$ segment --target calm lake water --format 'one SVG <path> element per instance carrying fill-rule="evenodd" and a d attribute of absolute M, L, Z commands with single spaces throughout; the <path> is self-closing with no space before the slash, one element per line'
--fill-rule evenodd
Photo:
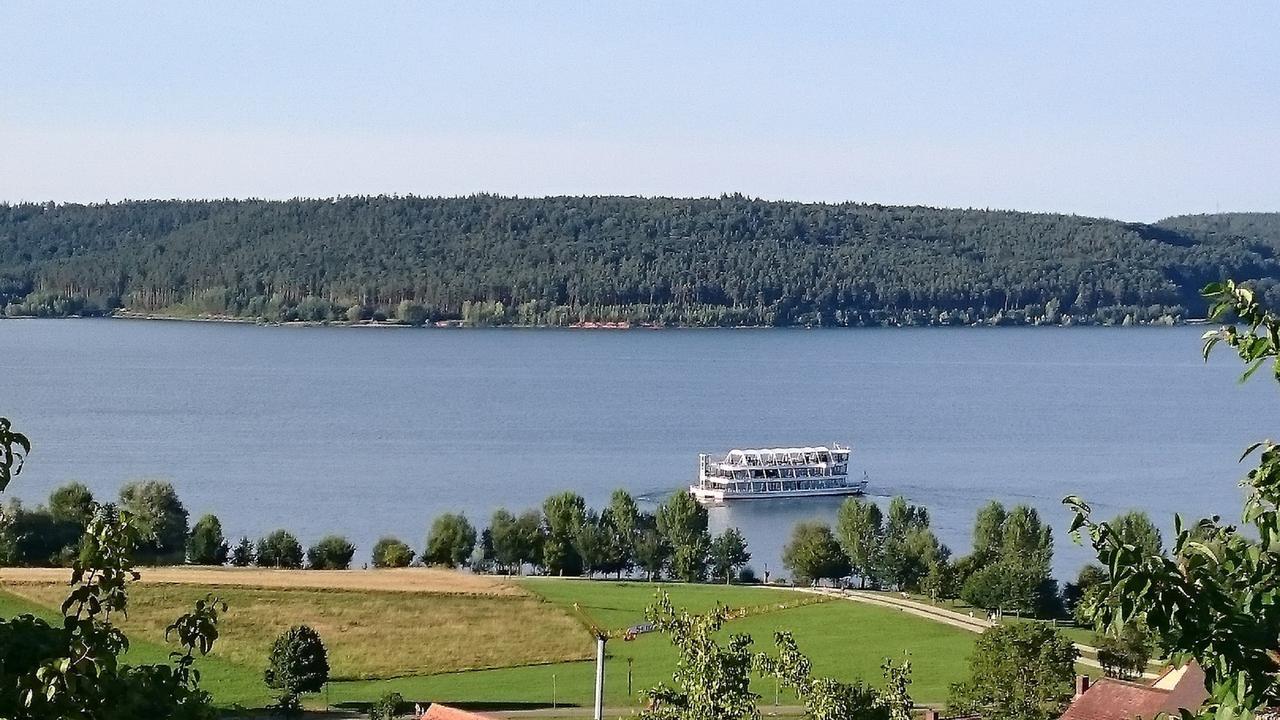
<path fill-rule="evenodd" d="M 130 478 L 171 479 L 192 514 L 217 513 L 231 537 L 289 527 L 306 544 L 331 531 L 357 542 L 359 563 L 380 534 L 397 534 L 419 547 L 433 515 L 459 510 L 483 524 L 495 507 L 526 508 L 559 490 L 574 489 L 599 507 L 618 486 L 654 502 L 692 480 L 697 452 L 747 446 L 851 442 L 851 473 L 868 473 L 874 498 L 901 494 L 930 509 L 939 536 L 960 554 L 967 551 L 974 510 L 989 498 L 1034 505 L 1056 525 L 1058 576 L 1069 578 L 1090 555 L 1066 537 L 1067 513 L 1058 501 L 1070 492 L 1085 496 L 1103 516 L 1142 507 L 1169 529 L 1173 512 L 1239 518 L 1239 451 L 1277 427 L 1277 387 L 1263 375 L 1243 387 L 1235 381 L 1241 366 L 1224 353 L 1207 367 L 1199 358 L 1199 328 L 1085 328 L 597 331 L 302 328 L 114 320 L 0 320 L 0 411 L 33 439 L 36 447 L 11 493 L 39 503 L 55 485 L 76 478 L 107 498 Z M 780 549 L 795 521 L 815 517 L 833 520 L 838 499 L 739 504 L 712 510 L 713 530 L 736 524 L 749 536 L 755 570 L 781 574 Z"/>

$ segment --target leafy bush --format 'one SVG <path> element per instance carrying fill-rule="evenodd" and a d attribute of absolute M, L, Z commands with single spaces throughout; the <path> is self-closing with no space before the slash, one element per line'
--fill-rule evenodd
<path fill-rule="evenodd" d="M 297 569 L 302 567 L 303 561 L 303 550 L 301 545 L 291 533 L 281 529 L 274 532 L 258 541 L 255 556 L 256 564 L 261 567 L 268 567 Z"/>
<path fill-rule="evenodd" d="M 299 707 L 298 697 L 301 693 L 318 692 L 328 680 L 330 668 L 325 647 L 317 632 L 307 625 L 298 625 L 281 634 L 274 642 L 269 657 L 269 664 L 264 673 L 264 681 L 268 687 L 280 691 L 279 704 L 281 708 L 292 709 Z"/>
<path fill-rule="evenodd" d="M 397 714 L 398 708 L 404 704 L 403 696 L 396 692 L 389 692 L 382 695 L 380 699 L 370 707 L 369 716 L 370 720 L 394 720 Z"/>
<path fill-rule="evenodd" d="M 1153 642 L 1150 634 L 1139 621 L 1131 621 L 1126 623 L 1118 633 L 1099 633 L 1095 638 L 1094 644 L 1097 649 L 1098 660 L 1108 677 L 1123 679 L 1133 679 L 1141 676 L 1153 654 Z M 1157 549 L 1152 555 L 1159 554 Z"/>
<path fill-rule="evenodd" d="M 372 552 L 372 565 L 378 568 L 407 567 L 412 561 L 415 553 L 407 544 L 394 537 L 383 537 L 377 541 Z"/>
<path fill-rule="evenodd" d="M 348 568 L 356 548 L 345 537 L 331 535 L 323 538 L 307 550 L 307 558 L 309 566 L 313 569 L 326 570 L 344 570 Z"/>

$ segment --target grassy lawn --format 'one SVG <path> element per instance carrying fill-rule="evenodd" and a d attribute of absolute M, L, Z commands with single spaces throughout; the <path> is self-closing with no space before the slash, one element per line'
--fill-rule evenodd
<path fill-rule="evenodd" d="M 202 673 L 202 687 L 212 694 L 218 704 L 223 706 L 242 705 L 246 707 L 260 707 L 269 702 L 270 698 L 262 681 L 262 669 L 257 664 L 248 667 L 231 662 L 216 656 L 197 658 L 195 667 Z M 176 645 L 166 645 L 161 642 L 153 642 L 134 636 L 131 640 L 129 649 L 122 658 L 124 662 L 138 664 L 167 663 L 169 651 L 176 649 Z M 28 613 L 55 623 L 59 621 L 60 615 L 56 608 L 50 608 L 0 590 L 0 617 L 8 617 Z"/>
<path fill-rule="evenodd" d="M 572 613 L 575 602 L 600 627 L 614 631 L 642 622 L 644 610 L 659 587 L 668 591 L 675 606 L 703 612 L 718 603 L 755 609 L 750 616 L 731 621 L 723 633 L 750 633 L 758 650 L 771 650 L 774 630 L 790 630 L 818 673 L 880 685 L 880 666 L 886 658 L 901 660 L 908 652 L 914 668 L 912 694 L 920 702 L 943 701 L 948 684 L 961 679 L 976 635 L 887 608 L 838 600 L 824 600 L 787 590 L 709 585 L 655 585 L 639 582 L 581 581 L 530 578 L 518 583 L 524 593 L 505 597 L 401 592 L 198 586 L 162 583 L 136 585 L 131 591 L 130 614 L 124 624 L 134 641 L 127 659 L 142 663 L 166 660 L 163 627 L 199 597 L 212 590 L 230 603 L 215 656 L 200 661 L 206 685 L 220 705 L 262 706 L 271 699 L 260 679 L 269 645 L 276 634 L 295 622 L 314 625 L 330 649 L 335 681 L 330 684 L 326 700 L 333 704 L 366 703 L 393 689 L 411 701 L 439 701 L 473 706 L 499 703 L 505 706 L 589 705 L 594 691 L 594 640 Z M 645 634 L 628 643 L 617 637 L 608 644 L 607 703 L 620 706 L 640 703 L 640 691 L 669 678 L 676 658 L 667 640 L 659 634 Z M 6 584 L 22 596 L 0 592 L 0 616 L 56 606 L 65 591 L 58 585 Z M 755 690 L 772 703 L 773 682 L 758 682 Z M 326 697 L 310 698 L 307 705 L 323 705 Z M 632 692 L 626 687 L 630 667 Z M 781 703 L 795 702 L 782 694 Z"/>
<path fill-rule="evenodd" d="M 619 630 L 644 622 L 644 609 L 654 601 L 658 590 L 668 592 L 674 606 L 696 612 L 706 612 L 719 603 L 736 608 L 753 607 L 784 603 L 793 603 L 806 597 L 791 591 L 749 586 L 738 586 L 662 583 L 564 580 L 551 578 L 526 578 L 521 583 L 522 587 L 554 604 L 570 610 L 576 602 L 599 627 L 608 630 Z"/>
<path fill-rule="evenodd" d="M 194 586 L 138 583 L 130 591 L 129 615 L 120 624 L 131 636 L 162 644 L 166 625 L 211 591 L 228 603 L 229 610 L 223 617 L 214 654 L 239 666 L 262 668 L 274 638 L 294 624 L 308 624 L 317 630 L 330 653 L 331 675 L 336 680 L 380 678 L 581 659 L 592 657 L 582 646 L 582 627 L 563 612 L 531 596 L 494 597 L 400 592 Z M 12 591 L 53 608 L 66 593 L 61 585 L 11 585 Z"/>

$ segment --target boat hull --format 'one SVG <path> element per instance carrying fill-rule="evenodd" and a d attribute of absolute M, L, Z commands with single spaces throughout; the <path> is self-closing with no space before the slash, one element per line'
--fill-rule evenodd
<path fill-rule="evenodd" d="M 698 502 L 713 504 L 749 500 L 789 499 L 813 497 L 861 495 L 865 493 L 867 481 L 863 480 L 840 487 L 802 490 L 786 490 L 746 493 L 724 491 L 712 488 L 706 488 L 695 485 L 690 486 L 689 491 Z"/>

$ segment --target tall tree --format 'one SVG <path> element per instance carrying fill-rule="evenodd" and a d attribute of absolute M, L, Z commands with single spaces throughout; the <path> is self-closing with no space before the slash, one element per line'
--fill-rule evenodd
<path fill-rule="evenodd" d="M 927 559 L 918 554 L 924 546 L 918 538 L 912 538 L 913 531 L 929 529 L 929 515 L 925 508 L 911 505 L 900 495 L 891 500 L 886 520 L 881 567 L 879 571 L 879 580 L 902 589 L 915 585 L 927 570 Z"/>
<path fill-rule="evenodd" d="M 686 582 L 694 582 L 702 579 L 706 574 L 710 542 L 707 509 L 696 501 L 688 492 L 681 491 L 676 493 L 660 506 L 657 513 L 657 527 L 671 550 L 671 570 L 675 577 Z"/>
<path fill-rule="evenodd" d="M 877 569 L 883 565 L 884 533 L 882 512 L 875 503 L 854 498 L 849 498 L 843 502 L 838 511 L 836 534 L 842 548 L 850 561 L 853 573 L 859 576 L 861 586 L 865 588 L 867 579 L 874 580 L 877 576 Z"/>
<path fill-rule="evenodd" d="M 214 514 L 206 514 L 199 519 L 194 526 L 188 543 L 187 558 L 190 563 L 198 565 L 223 565 L 227 562 L 229 553 L 229 546 L 224 535 L 220 520 Z"/>
<path fill-rule="evenodd" d="M 1048 577 L 1053 557 L 1053 541 L 1051 528 L 1041 520 L 1037 511 L 1026 505 L 1018 505 L 1010 510 L 1003 527 L 1001 548 L 1004 559 L 1028 565 L 1041 571 L 1044 577 Z"/>
<path fill-rule="evenodd" d="M 256 554 L 255 547 L 251 540 L 247 537 L 242 537 L 232 550 L 230 558 L 231 564 L 236 567 L 247 567 L 254 564 L 256 559 Z"/>
<path fill-rule="evenodd" d="M 816 584 L 819 580 L 845 577 L 850 571 L 850 564 L 829 526 L 819 521 L 804 521 L 796 524 L 793 528 L 791 538 L 784 547 L 782 557 L 783 564 L 792 572 L 796 581 Z"/>
<path fill-rule="evenodd" d="M 546 566 L 543 556 L 545 537 L 542 513 L 536 509 L 530 509 L 521 513 L 516 522 L 520 538 L 519 547 L 521 551 L 521 565 L 526 564 L 532 566 Z"/>
<path fill-rule="evenodd" d="M 1002 503 L 996 500 L 991 500 L 978 511 L 975 521 L 973 533 L 973 556 L 978 559 L 979 564 L 984 564 L 998 559 L 1002 554 L 1004 527 L 1008 515 Z"/>
<path fill-rule="evenodd" d="M 55 565 L 68 566 L 79 551 L 79 546 L 84 532 L 96 509 L 96 504 L 89 489 L 81 483 L 73 482 L 60 486 L 51 492 L 47 510 L 48 528 L 31 528 L 27 532 L 37 532 L 43 536 L 38 544 L 46 546 L 35 551 L 37 555 L 44 556 Z M 44 518 L 28 517 L 26 522 L 44 526 Z M 18 521 L 19 529 L 24 524 Z M 30 542 L 35 538 L 27 537 Z"/>
<path fill-rule="evenodd" d="M 1073 643 L 1054 629 L 1042 623 L 1017 623 L 989 628 L 980 636 L 969 659 L 969 679 L 951 686 L 948 711 L 961 714 L 977 714 L 987 720 L 1050 720 L 1060 716 L 1074 693 L 1074 664 L 1079 654 Z"/>
<path fill-rule="evenodd" d="M 49 513 L 56 522 L 72 523 L 82 528 L 91 520 L 96 506 L 91 491 L 83 483 L 71 482 L 55 489 L 49 496 Z"/>
<path fill-rule="evenodd" d="M 713 539 L 710 546 L 710 555 L 713 574 L 717 577 L 724 577 L 726 585 L 730 583 L 734 572 L 749 562 L 751 557 L 745 537 L 737 528 L 727 528 Z"/>
<path fill-rule="evenodd" d="M 618 489 L 613 492 L 606 512 L 614 534 L 615 551 L 620 555 L 621 569 L 626 570 L 635 565 L 635 543 L 639 527 L 639 508 L 633 497 L 624 489 Z"/>
<path fill-rule="evenodd" d="M 283 529 L 279 529 L 258 540 L 254 554 L 254 560 L 258 566 L 263 567 L 298 569 L 302 568 L 304 554 L 302 546 L 294 535 Z"/>
<path fill-rule="evenodd" d="M 347 570 L 355 553 L 355 546 L 343 536 L 335 535 L 327 535 L 308 548 L 306 554 L 309 567 L 314 570 Z"/>
<path fill-rule="evenodd" d="M 572 540 L 573 548 L 581 560 L 583 573 L 593 575 L 599 572 L 609 572 L 611 567 L 610 546 L 611 538 L 610 531 L 601 521 L 594 511 L 589 511 L 584 521 L 575 534 Z"/>
<path fill-rule="evenodd" d="M 135 517 L 146 539 L 137 552 L 138 558 L 145 562 L 160 563 L 178 563 L 184 561 L 188 531 L 188 512 L 179 499 L 171 483 L 157 480 L 144 480 L 127 483 L 120 491 L 120 506 Z"/>
<path fill-rule="evenodd" d="M 427 537 L 425 550 L 422 554 L 423 562 L 442 565 L 452 568 L 467 564 L 476 546 L 477 538 L 476 530 L 463 514 L 446 513 L 439 516 L 434 520 Z"/>
<path fill-rule="evenodd" d="M 648 580 L 652 582 L 660 577 L 666 568 L 671 556 L 671 550 L 662 533 L 658 531 L 656 519 L 652 514 L 645 513 L 640 516 L 638 524 L 639 528 L 635 544 L 635 553 L 637 565 L 644 571 Z"/>
<path fill-rule="evenodd" d="M 517 518 L 503 507 L 493 513 L 489 525 L 495 560 L 501 570 L 507 572 L 518 572 L 529 552 L 524 546 L 524 537 L 520 530 Z"/>
<path fill-rule="evenodd" d="M 547 570 L 553 574 L 574 576 L 582 574 L 582 559 L 574 548 L 573 541 L 586 519 L 586 501 L 578 494 L 571 492 L 564 492 L 547 498 L 543 505 L 544 522 L 546 531 L 543 546 L 543 560 Z"/>
<path fill-rule="evenodd" d="M 1145 512 L 1135 510 L 1123 514 L 1113 519 L 1110 524 L 1118 539 L 1124 543 L 1135 545 L 1144 556 L 1159 555 L 1164 552 L 1162 535 Z"/>
<path fill-rule="evenodd" d="M 376 568 L 391 568 L 406 567 L 410 565 L 415 554 L 411 547 L 406 543 L 394 537 L 384 536 L 375 543 L 371 552 L 371 563 Z"/>

